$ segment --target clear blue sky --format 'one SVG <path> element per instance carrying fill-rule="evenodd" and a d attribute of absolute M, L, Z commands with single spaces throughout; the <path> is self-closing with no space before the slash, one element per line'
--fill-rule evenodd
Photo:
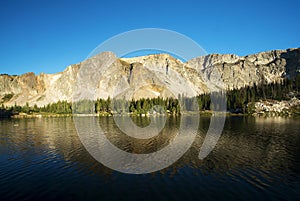
<path fill-rule="evenodd" d="M 170 1 L 157 0 L 121 1 L 106 0 L 102 1 L 41 0 L 37 1 L 25 0 L 0 0 L 0 73 L 21 74 L 27 72 L 44 73 L 54 73 L 64 70 L 66 66 L 84 60 L 91 51 L 102 42 L 117 34 L 134 29 L 143 28 L 159 28 L 170 29 L 186 35 L 196 41 L 209 53 L 232 53 L 243 55 L 274 49 L 283 49 L 300 46 L 300 1 L 296 0 L 275 1 L 277 0 L 227 1 L 200 1 L 178 1 L 174 0 Z"/>

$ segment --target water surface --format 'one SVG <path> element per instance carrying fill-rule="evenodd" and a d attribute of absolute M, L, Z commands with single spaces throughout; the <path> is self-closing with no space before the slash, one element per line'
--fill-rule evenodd
<path fill-rule="evenodd" d="M 198 159 L 198 155 L 211 119 L 203 116 L 199 123 L 199 129 L 195 140 L 191 148 L 174 164 L 169 167 L 155 173 L 140 175 L 123 174 L 105 167 L 98 162 L 85 150 L 78 137 L 72 118 L 5 119 L 0 121 L 0 200 L 122 200 L 246 200 L 300 200 L 300 119 L 284 118 L 267 118 L 228 117 L 222 135 L 213 151 L 203 160 Z M 102 117 L 98 119 L 108 138 L 113 144 L 130 153 L 150 153 L 166 146 L 173 138 L 179 127 L 179 118 L 171 118 L 167 120 L 165 127 L 159 135 L 149 140 L 137 140 L 123 134 L 117 127 L 111 117 Z M 149 125 L 149 119 L 136 117 L 134 121 L 141 126 Z"/>

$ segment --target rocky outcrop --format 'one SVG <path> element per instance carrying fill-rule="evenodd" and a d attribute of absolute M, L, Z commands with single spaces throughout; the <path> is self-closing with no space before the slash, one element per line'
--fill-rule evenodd
<path fill-rule="evenodd" d="M 249 102 L 248 107 L 253 107 L 252 109 L 253 111 L 252 112 L 254 116 L 260 115 L 269 116 L 276 116 L 287 115 L 300 114 L 300 100 L 294 97 L 293 99 L 283 101 L 269 100 L 262 100 L 254 103 L 250 103 Z"/>
<path fill-rule="evenodd" d="M 83 94 L 93 94 L 93 98 L 107 98 L 108 96 L 129 99 L 133 98 L 135 99 L 160 96 L 163 97 L 177 96 L 182 93 L 186 96 L 194 96 L 206 92 L 232 89 L 262 83 L 279 82 L 284 78 L 290 78 L 295 76 L 300 71 L 300 49 L 289 49 L 287 50 L 277 50 L 240 57 L 232 54 L 212 54 L 196 58 L 184 63 L 179 60 L 174 58 L 167 54 L 160 54 L 144 56 L 132 58 L 117 58 L 112 52 L 105 52 L 95 56 L 80 63 L 67 67 L 65 71 L 55 74 L 44 74 L 36 75 L 33 73 L 28 73 L 18 76 L 4 75 L 0 75 L 0 102 L 6 105 L 12 105 L 14 104 L 23 105 L 27 102 L 31 105 L 37 104 L 39 106 L 62 100 L 72 101 L 72 95 L 79 76 L 86 78 L 82 82 L 84 87 Z"/>

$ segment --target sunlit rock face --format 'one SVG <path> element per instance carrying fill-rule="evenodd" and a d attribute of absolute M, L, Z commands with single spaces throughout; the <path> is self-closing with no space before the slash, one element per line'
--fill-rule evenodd
<path fill-rule="evenodd" d="M 187 64 L 201 71 L 202 78 L 208 83 L 214 84 L 211 88 L 217 88 L 223 85 L 223 88 L 228 89 L 232 89 L 239 88 L 251 85 L 263 83 L 280 82 L 283 78 L 288 77 L 288 78 L 293 77 L 300 71 L 300 49 L 289 49 L 287 50 L 277 50 L 240 57 L 236 55 L 228 54 L 223 55 L 219 54 L 213 54 L 206 56 L 193 59 L 187 62 Z"/>
<path fill-rule="evenodd" d="M 105 52 L 97 55 L 78 64 L 68 66 L 65 71 L 55 74 L 44 74 L 36 75 L 33 73 L 28 73 L 18 76 L 4 75 L 0 75 L 0 100 L 5 105 L 25 105 L 27 101 L 31 105 L 37 104 L 39 107 L 60 100 L 72 101 L 73 90 L 77 83 L 79 75 L 88 74 L 85 82 L 87 91 L 91 87 L 92 99 L 113 97 L 129 99 L 134 99 L 158 97 L 177 97 L 179 94 L 187 96 L 193 96 L 207 92 L 232 89 L 263 83 L 279 82 L 284 78 L 290 78 L 295 76 L 300 70 L 300 49 L 277 50 L 250 55 L 241 57 L 233 54 L 212 54 L 205 56 L 198 57 L 184 63 L 167 54 L 160 54 L 150 55 L 132 58 L 117 58 L 115 54 L 110 52 Z"/>

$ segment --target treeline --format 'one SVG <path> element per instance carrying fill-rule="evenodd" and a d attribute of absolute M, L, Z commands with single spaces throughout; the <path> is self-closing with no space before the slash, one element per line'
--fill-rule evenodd
<path fill-rule="evenodd" d="M 137 100 L 133 100 L 133 99 L 129 101 L 124 99 L 111 99 L 110 97 L 107 99 L 97 99 L 96 101 L 88 100 L 84 100 L 77 102 L 73 105 L 74 109 L 74 113 L 78 114 L 91 113 L 98 113 L 114 114 L 112 113 L 123 114 L 127 113 L 136 114 L 159 113 L 161 114 L 166 112 L 172 114 L 180 114 L 180 105 L 178 100 L 173 98 L 168 98 L 164 99 L 160 97 L 154 98 L 144 98 Z"/>
<path fill-rule="evenodd" d="M 15 113 L 25 113 L 29 114 L 36 113 L 44 113 L 67 114 L 72 114 L 72 112 L 78 114 L 90 114 L 94 113 L 101 114 L 111 114 L 116 113 L 120 114 L 129 113 L 136 114 L 157 113 L 163 113 L 167 112 L 173 114 L 180 114 L 180 107 L 178 99 L 170 98 L 164 99 L 160 97 L 157 98 L 144 98 L 136 100 L 127 101 L 123 99 L 110 99 L 112 98 L 104 99 L 98 99 L 95 101 L 89 100 L 85 100 L 79 101 L 73 104 L 66 101 L 59 101 L 55 103 L 51 103 L 42 107 L 38 107 L 37 105 L 30 107 L 28 103 L 24 106 L 15 105 L 10 107 L 4 107 L 3 104 L 1 108 L 11 111 Z"/>
<path fill-rule="evenodd" d="M 231 90 L 226 91 L 226 107 L 228 111 L 235 113 L 253 113 L 253 107 L 247 107 L 249 103 L 253 103 L 260 100 L 276 100 L 280 101 L 284 100 L 288 100 L 294 97 L 300 98 L 300 77 L 299 73 L 295 79 L 283 79 L 282 82 L 257 85 L 249 86 L 243 88 Z M 212 108 L 212 104 L 211 97 L 217 97 L 218 93 L 214 94 L 202 94 L 197 97 L 199 104 L 199 110 L 209 110 Z M 214 101 L 217 102 L 222 102 L 220 101 Z"/>
<path fill-rule="evenodd" d="M 38 107 L 37 105 L 31 106 L 27 103 L 23 106 L 16 105 L 9 107 L 4 107 L 3 103 L 1 107 L 2 108 L 11 111 L 14 113 L 25 113 L 29 114 L 34 113 L 46 113 L 65 114 L 71 114 L 72 112 L 72 103 L 70 103 L 66 101 L 59 101 L 55 103 L 51 103 L 47 105 L 42 107 Z"/>
<path fill-rule="evenodd" d="M 37 105 L 30 107 L 28 103 L 24 106 L 15 105 L 8 108 L 2 105 L 2 109 L 6 109 L 15 113 L 21 112 L 28 113 L 45 113 L 68 114 L 72 114 L 72 112 L 79 114 L 93 113 L 102 114 L 120 114 L 129 113 L 133 114 L 160 113 L 164 113 L 166 112 L 173 115 L 177 115 L 185 111 L 193 111 L 218 110 L 223 111 L 226 109 L 235 113 L 249 113 L 253 108 L 247 107 L 248 103 L 253 103 L 259 100 L 271 99 L 280 101 L 289 99 L 296 95 L 299 99 L 300 79 L 299 74 L 294 80 L 285 79 L 280 83 L 275 83 L 249 86 L 244 88 L 226 91 L 226 94 L 219 93 L 205 94 L 200 95 L 194 98 L 188 98 L 183 95 L 179 95 L 178 98 L 168 98 L 164 99 L 160 97 L 154 98 L 144 98 L 137 100 L 111 99 L 110 97 L 107 99 L 97 99 L 96 101 L 88 100 L 83 100 L 73 104 L 66 101 L 59 101 L 56 103 L 52 103 L 42 107 L 38 107 Z M 223 100 L 226 96 L 226 102 Z"/>
<path fill-rule="evenodd" d="M 298 75 L 294 80 L 285 79 L 280 83 L 274 83 L 259 85 L 254 84 L 253 86 L 249 86 L 244 88 L 227 91 L 226 98 L 227 96 L 227 108 L 229 111 L 247 113 L 251 113 L 253 108 L 249 107 L 247 108 L 248 103 L 253 103 L 260 100 L 279 100 L 277 101 L 288 100 L 292 98 L 292 97 L 296 97 L 300 98 L 299 96 L 300 82 L 300 76 Z"/>

